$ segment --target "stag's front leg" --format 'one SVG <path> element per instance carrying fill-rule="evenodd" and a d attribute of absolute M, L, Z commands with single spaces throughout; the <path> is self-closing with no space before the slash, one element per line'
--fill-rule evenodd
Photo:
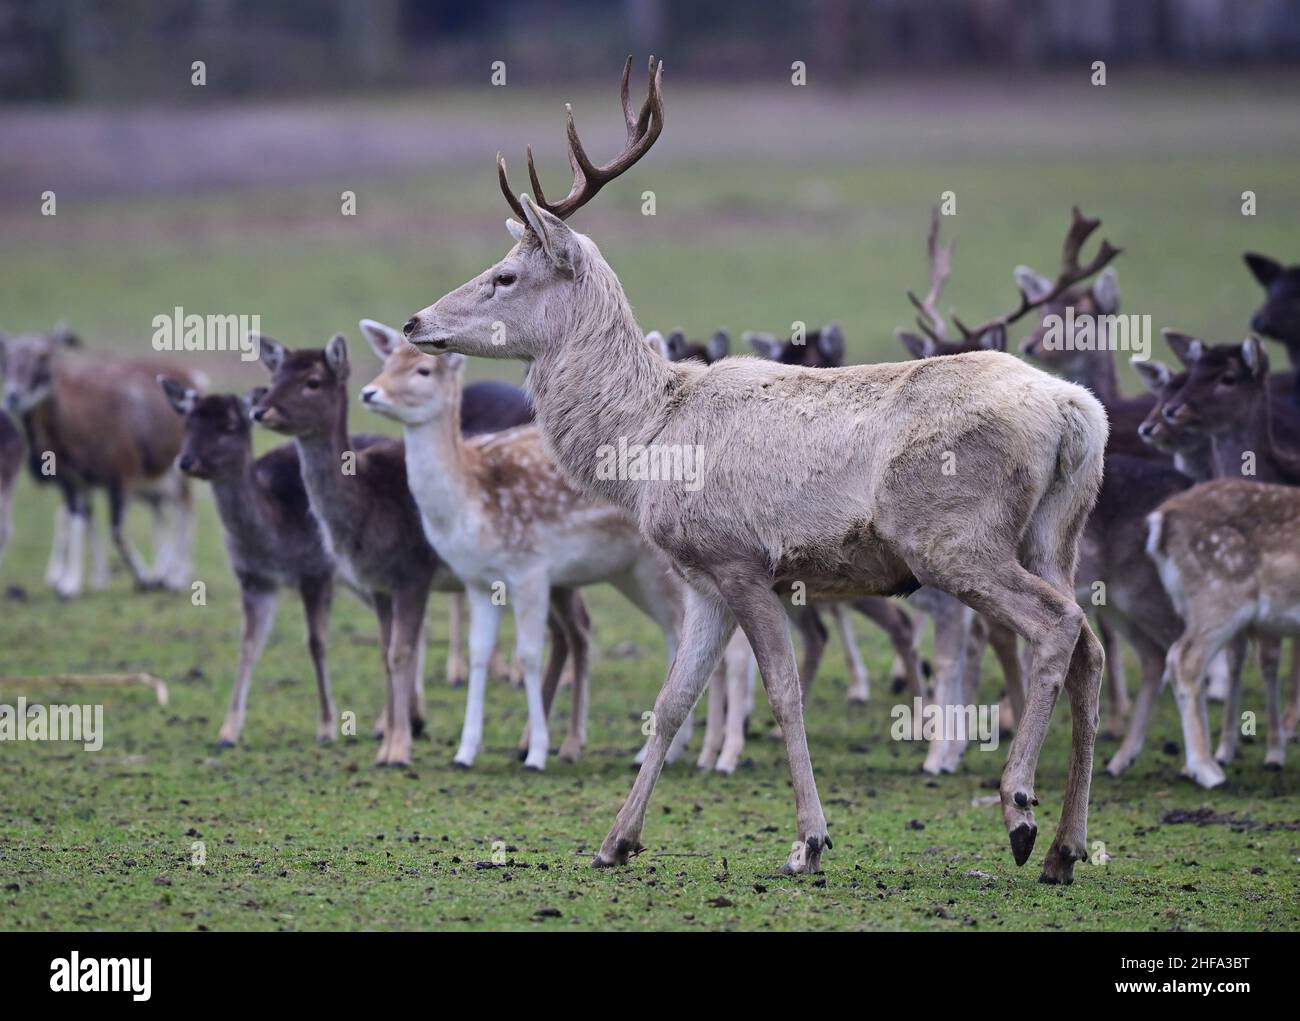
<path fill-rule="evenodd" d="M 595 868 L 625 864 L 631 854 L 640 849 L 640 838 L 649 801 L 664 764 L 670 744 L 707 682 L 734 627 L 734 620 L 726 605 L 716 593 L 701 593 L 693 586 L 686 586 L 681 638 L 665 682 L 655 702 L 652 733 L 645 749 L 646 754 L 631 791 L 592 864 Z"/>

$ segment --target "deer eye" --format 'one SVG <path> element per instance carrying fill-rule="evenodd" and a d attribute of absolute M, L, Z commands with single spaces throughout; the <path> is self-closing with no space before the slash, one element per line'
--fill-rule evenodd
<path fill-rule="evenodd" d="M 494 278 L 494 286 L 507 287 L 515 283 L 517 279 L 517 275 L 512 272 L 498 272 Z"/>
<path fill-rule="evenodd" d="M 306 388 L 310 390 L 316 390 L 320 388 L 320 381 L 314 378 L 310 378 L 305 381 Z"/>
<path fill-rule="evenodd" d="M 431 375 L 431 370 L 427 367 L 421 367 L 417 369 L 418 374 L 424 377 L 427 377 Z"/>
<path fill-rule="evenodd" d="M 1227 373 L 1220 377 L 1220 382 L 1222 385 L 1231 386 L 1236 385 L 1238 381 L 1238 377 L 1235 374 Z"/>

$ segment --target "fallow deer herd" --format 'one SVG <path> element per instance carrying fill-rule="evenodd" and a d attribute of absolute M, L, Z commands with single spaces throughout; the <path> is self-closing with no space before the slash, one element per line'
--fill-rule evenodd
<path fill-rule="evenodd" d="M 1042 863 L 1043 881 L 1068 883 L 1088 853 L 1087 818 L 1103 675 L 1107 708 L 1103 733 L 1123 739 L 1106 768 L 1117 776 L 1136 761 L 1162 688 L 1172 686 L 1184 732 L 1185 773 L 1206 788 L 1225 782 L 1223 765 L 1237 754 L 1243 661 L 1257 647 L 1267 704 L 1267 767 L 1281 768 L 1300 713 L 1300 393 L 1295 372 L 1275 373 L 1259 336 L 1223 345 L 1166 330 L 1178 367 L 1134 359 L 1149 394 L 1123 395 L 1111 340 L 1119 305 L 1118 250 L 1104 239 L 1090 261 L 1081 254 L 1100 223 L 1075 209 L 1055 277 L 1016 267 L 1016 307 L 973 328 L 939 310 L 954 246 L 940 244 L 937 210 L 928 234 L 928 290 L 910 296 L 920 332 L 898 331 L 909 361 L 845 366 L 845 334 L 837 322 L 789 336 L 746 331 L 736 357 L 725 329 L 695 343 L 681 330 L 644 332 L 596 243 L 569 225 L 574 214 L 649 152 L 664 127 L 663 66 L 652 61 L 643 105 L 629 101 L 630 57 L 620 87 L 628 141 L 610 163 L 592 163 L 567 113 L 572 189 L 558 202 L 545 197 L 529 150 L 530 194 L 513 192 L 501 156 L 496 158 L 514 245 L 502 260 L 408 318 L 402 331 L 363 318 L 360 330 L 382 365 L 360 394 L 361 407 L 401 424 L 402 440 L 349 432 L 351 359 L 345 337 L 299 350 L 257 337 L 269 384 L 245 396 L 208 394 L 202 374 L 159 359 L 89 359 L 67 329 L 0 338 L 0 557 L 9 538 L 13 488 L 25 459 L 36 482 L 55 482 L 61 497 L 47 581 L 62 599 L 80 594 L 88 531 L 97 585 L 108 568 L 90 516 L 94 491 L 105 492 L 112 538 L 137 587 L 184 588 L 191 578 L 191 478 L 210 482 L 244 609 L 237 672 L 219 743 L 239 741 L 253 678 L 282 585 L 299 590 L 319 697 L 318 739 L 329 742 L 339 730 L 326 651 L 335 581 L 341 581 L 375 612 L 385 682 L 378 765 L 407 765 L 424 722 L 425 611 L 431 590 L 453 593 L 448 679 L 469 681 L 456 766 L 471 768 L 481 752 L 489 666 L 505 606 L 513 613 L 529 720 L 519 748 L 526 768 L 544 769 L 550 753 L 548 716 L 568 662 L 573 700 L 560 759 L 576 762 L 587 739 L 590 625 L 580 589 L 610 582 L 662 630 L 669 665 L 631 791 L 592 864 L 618 866 L 639 850 L 648 804 L 662 768 L 685 751 L 695 704 L 710 686 L 700 769 L 731 774 L 740 763 L 759 672 L 791 769 L 797 822 L 786 873 L 816 872 L 832 842 L 814 775 L 803 706 L 828 638 L 821 612 L 831 612 L 852 674 L 849 701 L 867 701 L 870 686 L 848 611 L 858 610 L 887 634 L 895 654 L 894 690 L 956 714 L 977 700 L 984 649 L 991 646 L 1005 676 L 1004 715 L 1015 730 L 998 793 L 1014 859 L 1023 865 L 1035 847 L 1038 756 L 1060 692 L 1070 701 L 1071 743 L 1056 835 Z M 1245 262 L 1267 294 L 1249 329 L 1285 345 L 1292 365 L 1300 364 L 1300 269 L 1251 253 Z M 528 393 L 502 383 L 462 384 L 466 356 L 525 361 Z M 146 567 L 122 527 L 131 498 L 154 510 L 154 565 Z M 946 731 L 929 743 L 924 770 L 956 771 L 971 735 Z M 255 423 L 289 439 L 260 458 L 252 454 Z M 651 471 L 608 470 L 613 451 L 650 458 Z M 1225 701 L 1224 729 L 1211 750 L 1207 698 Z M 1007 350 L 1011 326 L 1037 316 L 1016 357 Z M 1132 704 L 1122 665 L 1127 645 L 1141 670 Z M 908 605 L 933 621 L 932 658 L 922 660 L 920 621 Z M 1289 696 L 1278 674 L 1284 638 L 1292 639 Z M 468 670 L 464 669 L 461 607 L 469 604 Z M 800 634 L 805 659 L 797 665 L 791 635 Z"/>

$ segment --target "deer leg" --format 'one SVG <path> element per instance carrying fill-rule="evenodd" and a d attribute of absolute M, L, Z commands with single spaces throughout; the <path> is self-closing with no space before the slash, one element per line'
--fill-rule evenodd
<path fill-rule="evenodd" d="M 831 607 L 839 639 L 841 643 L 852 681 L 846 694 L 846 700 L 852 704 L 865 704 L 869 699 L 869 673 L 861 655 L 847 607 L 843 602 L 835 602 Z"/>
<path fill-rule="evenodd" d="M 491 590 L 467 588 L 466 593 L 469 609 L 469 674 L 466 707 L 459 748 L 453 760 L 453 766 L 467 768 L 472 766 L 482 746 L 483 716 L 489 663 L 495 646 L 503 608 L 493 601 Z"/>
<path fill-rule="evenodd" d="M 560 685 L 560 678 L 570 654 L 571 624 L 573 609 L 567 605 L 568 600 L 576 596 L 574 590 L 553 588 L 551 592 L 547 627 L 551 642 L 542 681 L 542 694 L 543 710 L 549 722 L 555 695 Z M 563 761 L 572 762 L 577 760 L 585 743 L 585 727 L 580 726 L 576 716 L 570 718 L 569 732 L 559 754 Z M 530 742 L 530 725 L 525 722 L 517 748 L 521 762 L 525 758 Z M 574 692 L 575 704 L 580 696 L 585 699 L 585 693 Z M 575 705 L 575 711 L 579 709 L 585 712 L 585 707 Z"/>
<path fill-rule="evenodd" d="M 733 774 L 739 763 L 745 746 L 745 722 L 752 709 L 753 684 L 757 667 L 753 653 L 743 631 L 737 629 L 725 649 L 722 662 L 725 668 L 727 708 L 723 746 L 714 766 L 716 772 L 726 775 Z"/>
<path fill-rule="evenodd" d="M 696 762 L 697 770 L 704 772 L 712 770 L 722 747 L 728 707 L 727 702 L 727 681 L 725 660 L 720 660 L 710 676 L 708 709 L 703 743 Z"/>
<path fill-rule="evenodd" d="M 1106 720 L 1101 732 L 1106 739 L 1119 738 L 1125 731 L 1125 722 L 1131 711 L 1123 660 L 1123 649 L 1119 633 L 1104 614 L 1096 614 L 1097 634 L 1106 651 L 1107 709 Z"/>
<path fill-rule="evenodd" d="M 986 620 L 989 643 L 993 650 L 1003 674 L 1006 690 L 1006 697 L 1010 708 L 1013 728 L 1017 727 L 1024 710 L 1025 693 L 1017 639 L 1014 632 L 990 620 Z"/>
<path fill-rule="evenodd" d="M 413 728 L 411 711 L 417 685 L 416 672 L 419 666 L 418 644 L 423 633 L 425 611 L 428 598 L 427 579 L 422 580 L 393 592 L 391 634 L 388 651 L 389 683 L 389 718 L 381 753 L 384 757 L 379 764 L 390 766 L 406 766 L 411 764 Z"/>
<path fill-rule="evenodd" d="M 101 591 L 107 588 L 110 582 L 110 573 L 107 548 L 103 527 L 103 521 L 95 517 L 92 502 L 88 501 L 87 506 L 88 517 L 87 524 L 91 563 L 91 573 L 89 587 L 94 591 Z"/>
<path fill-rule="evenodd" d="M 194 509 L 192 492 L 188 479 L 182 476 L 179 480 L 177 490 L 171 505 L 174 527 L 172 534 L 172 565 L 165 580 L 169 588 L 182 591 L 189 583 L 193 573 Z"/>
<path fill-rule="evenodd" d="M 970 609 L 951 596 L 943 595 L 943 604 L 937 604 L 934 613 L 934 650 L 933 657 L 935 682 L 934 703 L 941 714 L 939 732 L 930 742 L 922 770 L 931 775 L 955 771 L 955 760 L 960 754 L 959 749 L 954 756 L 953 745 L 964 746 L 964 740 L 959 740 L 956 734 L 948 733 L 948 721 L 964 717 L 963 706 L 965 702 L 964 677 L 969 645 L 974 644 L 972 633 L 974 619 Z"/>
<path fill-rule="evenodd" d="M 831 846 L 825 818 L 816 788 L 803 720 L 803 697 L 783 601 L 769 588 L 770 582 L 761 574 L 753 575 L 746 573 L 727 577 L 722 583 L 723 594 L 755 653 L 770 706 L 784 737 L 796 801 L 796 839 L 782 871 L 785 875 L 821 872 L 821 854 Z"/>
<path fill-rule="evenodd" d="M 1300 735 L 1300 640 L 1293 638 L 1291 642 L 1290 682 L 1291 686 L 1291 693 L 1290 704 L 1284 720 L 1284 728 L 1292 741 Z"/>
<path fill-rule="evenodd" d="M 1226 777 L 1221 767 L 1213 759 L 1210 752 L 1208 719 L 1204 694 L 1204 681 L 1207 664 L 1235 634 L 1235 621 L 1201 633 L 1189 623 L 1188 631 L 1171 646 L 1166 661 L 1166 677 L 1172 678 L 1183 728 L 1186 761 L 1185 774 L 1203 787 L 1212 788 L 1223 783 Z"/>
<path fill-rule="evenodd" d="M 374 727 L 374 735 L 381 740 L 381 746 L 375 765 L 382 765 L 386 760 L 386 748 L 387 736 L 391 732 L 392 710 L 390 701 L 391 689 L 389 658 L 392 634 L 392 599 L 387 593 L 371 592 L 371 601 L 376 617 L 378 628 L 379 643 L 385 678 L 385 698 L 384 705 Z"/>
<path fill-rule="evenodd" d="M 644 759 L 630 793 L 592 862 L 593 867 L 607 867 L 625 864 L 631 855 L 640 850 L 640 838 L 649 801 L 666 759 L 670 743 L 698 698 L 718 661 L 735 624 L 730 612 L 718 594 L 701 592 L 692 585 L 687 585 L 679 645 L 654 707 L 651 732 Z"/>
<path fill-rule="evenodd" d="M 12 495 L 14 487 L 13 481 L 7 484 L 0 480 L 0 563 L 4 562 L 3 557 L 11 532 L 12 524 Z"/>
<path fill-rule="evenodd" d="M 464 656 L 465 643 L 463 629 L 465 609 L 465 594 L 461 592 L 451 592 L 449 603 L 448 654 L 446 664 L 446 683 L 452 687 L 460 687 L 466 683 L 466 666 Z"/>
<path fill-rule="evenodd" d="M 659 625 L 664 634 L 668 671 L 670 675 L 680 638 L 681 623 L 676 587 L 665 577 L 662 560 L 657 556 L 647 556 L 639 559 L 630 572 L 609 580 L 625 597 Z M 667 755 L 667 764 L 676 763 L 684 753 L 693 734 L 693 704 L 688 708 L 682 723 L 675 729 Z M 638 766 L 644 762 L 651 742 L 649 738 L 636 755 L 634 762 Z"/>
<path fill-rule="evenodd" d="M 319 711 L 317 730 L 317 740 L 322 743 L 330 743 L 335 739 L 337 724 L 335 708 L 332 696 L 328 663 L 328 636 L 333 590 L 333 578 L 328 576 L 301 579 L 299 586 L 306 623 L 308 652 L 312 661 L 318 689 Z"/>
<path fill-rule="evenodd" d="M 968 567 L 954 586 L 972 608 L 1014 631 L 1026 642 L 1029 652 L 1030 687 L 1022 720 L 1013 740 L 1000 786 L 1003 815 L 1016 864 L 1023 865 L 1032 851 L 1038 833 L 1032 808 L 1038 802 L 1033 789 L 1036 766 L 1055 703 L 1071 665 L 1084 623 L 1084 614 L 1073 598 L 1073 586 L 1055 586 L 1011 560 L 978 572 Z M 942 574 L 921 569 L 917 577 L 942 587 Z M 1067 788 L 1067 794 L 1087 799 L 1086 779 Z M 1102 655 L 1096 657 L 1099 684 Z M 1092 665 L 1092 651 L 1089 647 L 1086 665 Z M 1076 733 L 1076 738 L 1087 736 L 1086 728 Z M 1071 777 L 1077 767 L 1072 761 Z M 1096 724 L 1094 719 L 1079 724 Z M 1086 801 L 1082 818 L 1086 821 Z"/>
<path fill-rule="evenodd" d="M 1283 726 L 1279 674 L 1281 654 L 1281 639 L 1261 634 L 1257 639 L 1262 679 L 1265 686 L 1268 717 L 1268 733 L 1265 766 L 1269 769 L 1279 770 L 1284 766 L 1287 738 Z M 1239 721 L 1228 719 L 1225 714 L 1224 725 L 1239 726 Z"/>
<path fill-rule="evenodd" d="M 560 626 L 556 634 L 561 637 L 568 651 L 567 657 L 560 653 L 560 644 L 556 644 L 552 652 L 548 669 L 548 679 L 554 674 L 557 683 L 561 683 L 565 673 L 572 675 L 571 691 L 572 703 L 568 734 L 560 749 L 560 759 L 567 762 L 576 762 L 586 744 L 590 683 L 589 668 L 590 620 L 580 593 L 574 590 L 559 590 L 561 603 L 557 611 Z"/>
<path fill-rule="evenodd" d="M 64 574 L 67 556 L 68 528 L 70 513 L 66 496 L 56 507 L 53 524 L 53 535 L 50 555 L 47 565 L 45 576 L 46 585 L 53 588 L 58 586 Z"/>
<path fill-rule="evenodd" d="M 1166 649 L 1136 628 L 1129 628 L 1126 636 L 1136 651 L 1141 665 L 1142 683 L 1135 700 L 1124 737 L 1119 748 L 1107 763 L 1106 770 L 1112 776 L 1117 777 L 1131 767 L 1141 753 L 1149 727 L 1150 715 L 1164 686 Z"/>
<path fill-rule="evenodd" d="M 144 565 L 125 532 L 124 525 L 125 497 L 120 485 L 111 485 L 108 490 L 110 510 L 110 527 L 113 540 L 132 577 L 136 588 L 140 590 L 155 588 L 155 583 L 147 574 Z"/>
<path fill-rule="evenodd" d="M 540 771 L 546 767 L 549 750 L 549 730 L 542 692 L 542 662 L 550 600 L 550 583 L 544 573 L 538 572 L 517 580 L 510 587 L 516 630 L 516 658 L 523 672 L 530 732 L 529 750 L 524 762 L 525 769 Z"/>
<path fill-rule="evenodd" d="M 789 622 L 799 629 L 803 644 L 804 655 L 799 674 L 801 697 L 806 705 L 807 694 L 818 669 L 826 647 L 828 633 L 816 608 L 810 604 L 799 607 L 783 602 Z M 778 741 L 784 739 L 779 722 L 769 733 L 769 739 Z"/>
<path fill-rule="evenodd" d="M 274 584 L 267 579 L 252 577 L 240 578 L 241 598 L 243 612 L 240 653 L 236 679 L 229 707 L 218 737 L 218 747 L 226 748 L 235 746 L 241 734 L 253 672 L 261 655 L 275 615 L 277 599 Z"/>
<path fill-rule="evenodd" d="M 853 601 L 852 606 L 882 629 L 889 638 L 895 655 L 891 671 L 903 679 L 905 689 L 917 695 L 924 697 L 920 654 L 918 642 L 920 631 L 910 614 L 887 600 L 875 597 L 869 597 Z"/>
<path fill-rule="evenodd" d="M 1240 709 L 1241 691 L 1241 672 L 1247 656 L 1248 638 L 1244 632 L 1237 635 L 1216 658 L 1211 661 L 1208 668 L 1211 681 L 1206 690 L 1217 676 L 1226 676 L 1226 683 L 1222 684 L 1224 709 L 1219 744 L 1215 754 L 1215 760 L 1224 766 L 1236 757 L 1241 731 Z M 1265 651 L 1261 645 L 1260 654 L 1262 667 Z"/>
<path fill-rule="evenodd" d="M 89 507 L 85 494 L 77 494 L 76 502 L 69 509 L 64 563 L 63 572 L 56 586 L 56 591 L 60 598 L 69 599 L 79 595 L 82 589 L 83 547 L 88 520 Z"/>

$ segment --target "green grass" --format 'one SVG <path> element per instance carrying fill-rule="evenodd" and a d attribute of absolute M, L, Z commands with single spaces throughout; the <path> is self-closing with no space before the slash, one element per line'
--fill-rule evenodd
<path fill-rule="evenodd" d="M 54 495 L 22 480 L 14 540 L 0 577 L 0 675 L 147 669 L 170 681 L 172 705 L 160 709 L 145 689 L 0 688 L 0 700 L 104 701 L 106 742 L 97 754 L 57 744 L 0 746 L 0 929 L 253 928 L 1295 929 L 1300 926 L 1300 812 L 1296 770 L 1265 772 L 1262 741 L 1247 741 L 1224 789 L 1207 793 L 1178 778 L 1181 736 L 1171 697 L 1162 698 L 1142 760 L 1121 780 L 1095 776 L 1089 837 L 1109 860 L 1079 867 L 1074 887 L 1049 889 L 1035 882 L 1059 809 L 1068 743 L 1069 708 L 1059 707 L 1038 770 L 1040 845 L 1024 870 L 1013 866 L 997 808 L 971 804 L 991 792 L 1006 752 L 969 752 L 961 774 L 930 780 L 917 773 L 925 749 L 889 740 L 888 649 L 878 632 L 857 626 L 874 679 L 870 706 L 844 707 L 845 667 L 834 644 L 808 705 L 809 737 L 834 842 L 821 879 L 775 877 L 793 836 L 793 800 L 780 746 L 755 736 L 735 777 L 697 776 L 686 763 L 665 772 L 643 833 L 648 849 L 626 869 L 597 873 L 586 867 L 632 782 L 628 764 L 664 671 L 655 629 L 606 589 L 591 593 L 597 643 L 589 752 L 582 762 L 525 776 L 511 751 L 524 719 L 523 695 L 498 682 L 489 687 L 487 746 L 471 774 L 449 769 L 464 696 L 429 681 L 431 731 L 410 771 L 372 771 L 373 744 L 365 737 L 322 748 L 313 741 L 315 698 L 297 603 L 288 595 L 255 683 L 242 747 L 213 751 L 233 672 L 240 610 L 210 500 L 201 502 L 197 576 L 207 584 L 207 606 L 193 607 L 186 595 L 134 594 L 119 570 L 109 591 L 61 605 L 41 586 Z M 1105 219 L 1104 233 L 1127 250 L 1119 262 L 1126 309 L 1217 339 L 1237 338 L 1259 297 L 1238 256 L 1250 248 L 1294 259 L 1300 127 L 1288 113 L 1288 94 L 1195 83 L 1156 84 L 1125 102 L 1083 110 L 1097 145 L 1074 144 L 1069 121 L 1014 100 L 1000 116 L 883 114 L 862 126 L 862 158 L 792 154 L 774 124 L 771 158 L 690 152 L 650 160 L 582 219 L 619 271 L 645 328 L 768 328 L 840 318 L 855 360 L 898 357 L 891 330 L 910 321 L 905 289 L 924 287 L 923 233 L 929 206 L 945 188 L 958 192 L 958 216 L 943 225 L 958 247 L 946 302 L 976 320 L 1011 306 L 1010 268 L 1020 261 L 1051 270 L 1071 203 Z M 63 314 L 96 346 L 144 351 L 153 314 L 170 310 L 261 313 L 265 331 L 293 345 L 319 342 L 340 328 L 352 336 L 358 387 L 375 364 L 355 333 L 362 315 L 398 322 L 504 252 L 503 205 L 480 152 L 417 180 L 362 181 L 356 220 L 337 217 L 338 182 L 182 196 L 61 199 L 58 222 L 20 221 L 24 243 L 0 249 L 0 301 L 6 330 L 38 327 Z M 337 703 L 366 731 L 379 706 L 381 673 L 371 616 L 354 598 L 340 594 L 332 631 Z M 222 385 L 257 383 L 260 370 L 207 356 L 204 366 Z M 446 635 L 442 598 L 434 600 L 429 674 L 439 677 Z M 1163 824 L 1167 812 L 1209 807 L 1237 824 Z M 742 110 L 745 97 L 707 92 L 701 108 Z M 1262 690 L 1252 669 L 1243 706 L 1264 719 Z M 658 216 L 637 216 L 642 189 L 656 190 Z M 1261 215 L 1241 217 L 1240 192 L 1258 192 Z M 474 371 L 518 378 L 517 366 L 493 362 Z M 1000 681 L 990 659 L 984 701 L 997 699 Z M 504 841 L 507 865 L 481 869 Z M 690 132 L 689 97 L 672 123 Z M 205 865 L 190 864 L 195 841 L 205 844 Z M 554 741 L 568 718 L 562 692 Z"/>

